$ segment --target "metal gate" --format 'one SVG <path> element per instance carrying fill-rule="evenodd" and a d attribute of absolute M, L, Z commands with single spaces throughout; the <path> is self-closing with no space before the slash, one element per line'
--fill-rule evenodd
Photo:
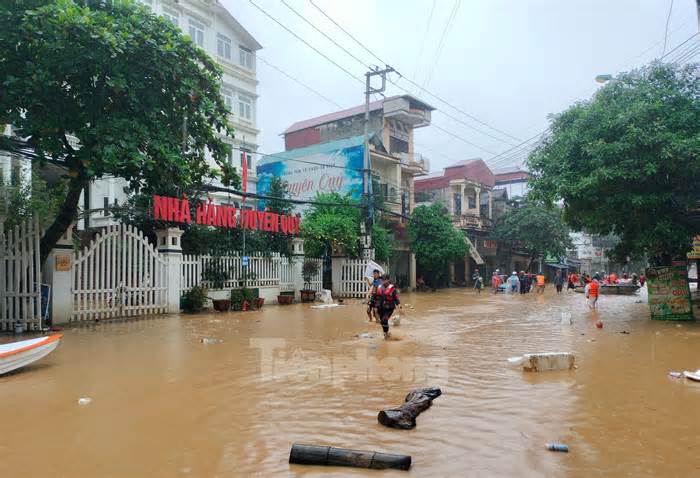
<path fill-rule="evenodd" d="M 107 227 L 82 251 L 78 252 L 72 264 L 71 279 L 71 288 L 73 303 L 72 321 L 95 320 L 167 313 L 167 288 L 168 280 L 166 263 L 139 230 L 129 225 L 120 224 Z"/>
<path fill-rule="evenodd" d="M 39 246 L 40 230 L 37 221 L 28 221 L 5 233 L 0 221 L 0 331 L 13 330 L 15 323 L 23 323 L 26 330 L 41 330 L 42 326 L 41 287 L 40 250 Z"/>

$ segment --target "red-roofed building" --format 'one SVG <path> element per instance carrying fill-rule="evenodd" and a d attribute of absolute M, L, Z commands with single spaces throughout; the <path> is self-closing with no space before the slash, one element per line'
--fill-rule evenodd
<path fill-rule="evenodd" d="M 527 184 L 530 177 L 529 173 L 518 167 L 510 167 L 512 168 L 502 169 L 496 172 L 495 177 L 496 187 L 506 189 L 507 193 L 510 198 L 523 197 L 527 195 L 528 188 Z"/>

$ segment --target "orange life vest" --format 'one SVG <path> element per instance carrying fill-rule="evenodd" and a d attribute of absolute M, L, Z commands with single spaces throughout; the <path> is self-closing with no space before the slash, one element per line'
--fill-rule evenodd
<path fill-rule="evenodd" d="M 588 286 L 589 287 L 588 292 L 590 297 L 597 297 L 598 295 L 599 290 L 599 286 L 597 282 L 595 281 L 591 281 Z"/>

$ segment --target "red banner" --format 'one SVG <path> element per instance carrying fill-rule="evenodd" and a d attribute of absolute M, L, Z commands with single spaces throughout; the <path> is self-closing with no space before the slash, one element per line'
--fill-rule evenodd
<path fill-rule="evenodd" d="M 194 221 L 196 224 L 220 227 L 246 229 L 273 232 L 280 232 L 286 234 L 299 234 L 300 218 L 296 216 L 282 215 L 267 211 L 258 211 L 246 209 L 238 209 L 231 206 L 217 205 L 210 202 L 197 204 Z M 190 207 L 187 197 L 183 199 L 152 195 L 153 219 L 179 223 L 192 223 Z"/>

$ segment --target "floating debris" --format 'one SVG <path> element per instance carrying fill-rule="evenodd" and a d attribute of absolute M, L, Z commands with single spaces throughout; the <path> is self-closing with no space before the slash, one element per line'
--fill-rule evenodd
<path fill-rule="evenodd" d="M 200 343 L 207 344 L 214 344 L 222 342 L 222 340 L 214 338 L 208 337 L 203 337 L 201 338 L 200 339 Z"/>
<path fill-rule="evenodd" d="M 567 445 L 558 443 L 547 443 L 546 446 L 547 450 L 557 452 L 561 452 L 568 453 L 569 449 Z"/>
<path fill-rule="evenodd" d="M 78 404 L 82 406 L 88 405 L 92 402 L 92 398 L 88 397 L 82 397 L 78 399 Z"/>

